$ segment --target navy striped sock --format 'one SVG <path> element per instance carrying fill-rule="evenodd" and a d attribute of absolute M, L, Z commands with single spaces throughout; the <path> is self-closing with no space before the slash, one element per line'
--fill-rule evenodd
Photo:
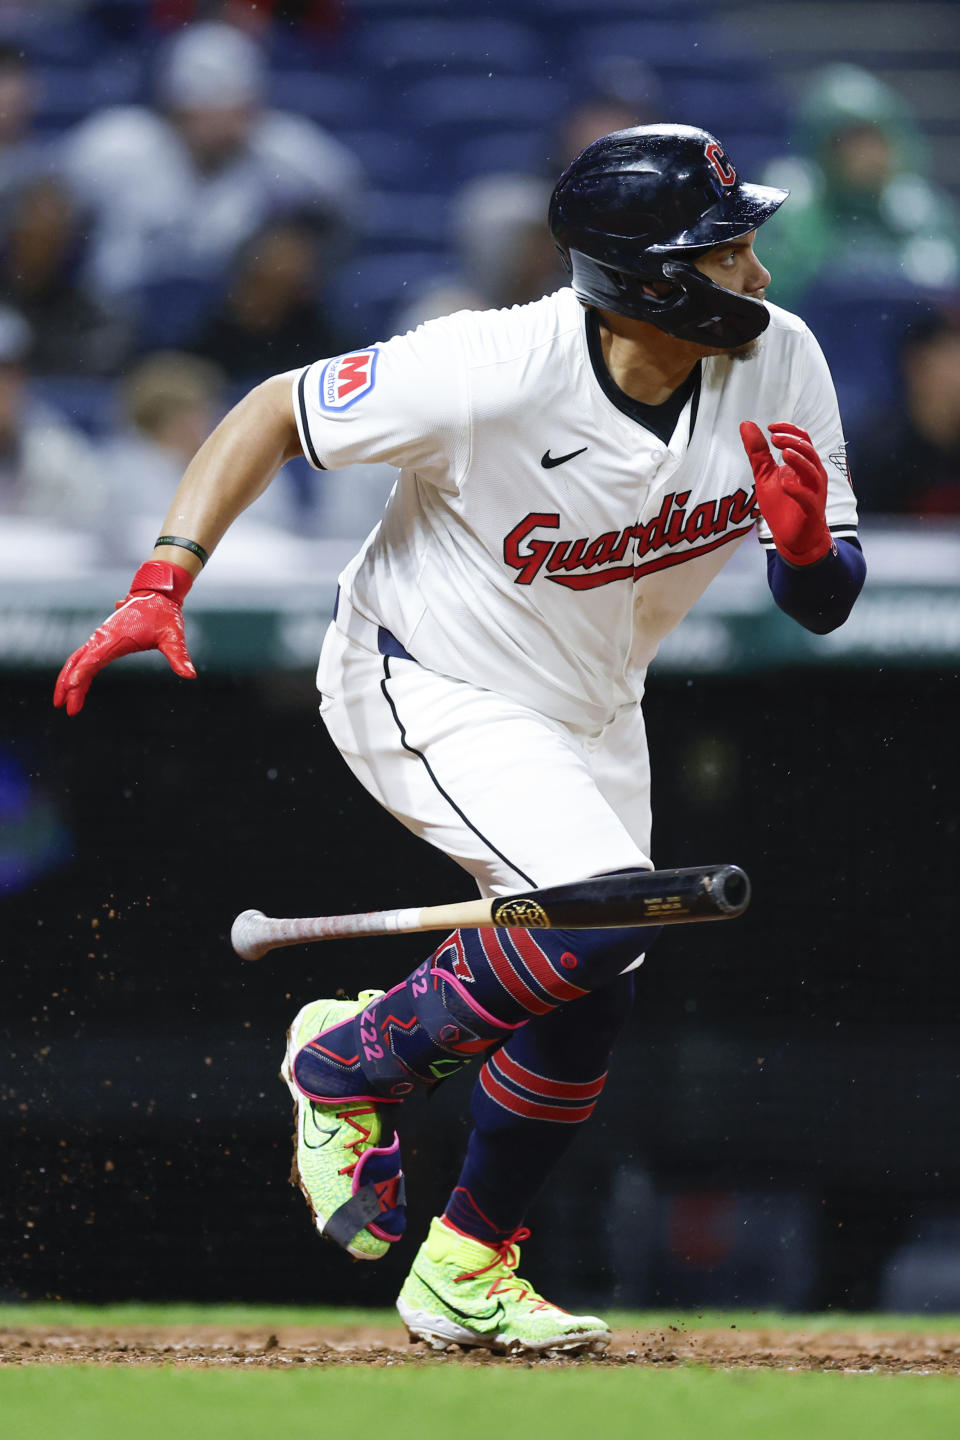
<path fill-rule="evenodd" d="M 487 1059 L 478 1077 L 470 1107 L 474 1125 L 462 1171 L 445 1210 L 446 1219 L 459 1230 L 492 1246 L 509 1237 L 524 1220 L 528 1207 L 595 1108 L 605 1082 L 609 1053 L 632 1007 L 633 974 L 622 975 L 582 1001 L 528 1024 Z"/>

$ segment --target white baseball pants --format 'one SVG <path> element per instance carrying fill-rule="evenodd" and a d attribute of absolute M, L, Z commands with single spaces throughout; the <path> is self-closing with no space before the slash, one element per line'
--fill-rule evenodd
<path fill-rule="evenodd" d="M 472 875 L 484 897 L 568 882 L 601 872 L 650 864 L 650 786 L 648 754 L 640 705 L 621 712 L 597 734 L 585 734 L 490 691 L 426 670 L 411 659 L 379 652 L 376 627 L 361 640 L 332 624 L 326 634 L 317 675 L 323 721 L 337 748 L 364 788 L 409 829 L 451 857 Z"/>

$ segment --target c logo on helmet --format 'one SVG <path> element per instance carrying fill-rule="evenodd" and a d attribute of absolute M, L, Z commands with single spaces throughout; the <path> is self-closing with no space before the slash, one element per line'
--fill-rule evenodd
<path fill-rule="evenodd" d="M 736 173 L 730 165 L 724 154 L 722 148 L 716 141 L 712 141 L 705 148 L 705 156 L 715 170 L 723 186 L 730 187 L 736 183 Z"/>

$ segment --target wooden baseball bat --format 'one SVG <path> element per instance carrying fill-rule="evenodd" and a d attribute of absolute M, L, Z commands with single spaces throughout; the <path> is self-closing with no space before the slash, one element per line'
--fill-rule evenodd
<path fill-rule="evenodd" d="M 418 908 L 409 908 L 326 917 L 272 918 L 253 908 L 238 915 L 230 931 L 233 948 L 243 959 L 257 960 L 273 948 L 323 940 L 424 931 L 482 927 L 587 929 L 684 923 L 735 918 L 745 910 L 750 900 L 750 882 L 744 871 L 731 863 L 669 870 L 631 869 L 505 897 Z"/>

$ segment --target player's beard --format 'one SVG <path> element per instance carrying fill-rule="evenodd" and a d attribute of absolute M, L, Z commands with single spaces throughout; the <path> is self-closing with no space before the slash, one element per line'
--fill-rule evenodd
<path fill-rule="evenodd" d="M 758 355 L 760 348 L 760 336 L 742 345 L 724 352 L 731 360 L 740 362 L 752 360 Z"/>

